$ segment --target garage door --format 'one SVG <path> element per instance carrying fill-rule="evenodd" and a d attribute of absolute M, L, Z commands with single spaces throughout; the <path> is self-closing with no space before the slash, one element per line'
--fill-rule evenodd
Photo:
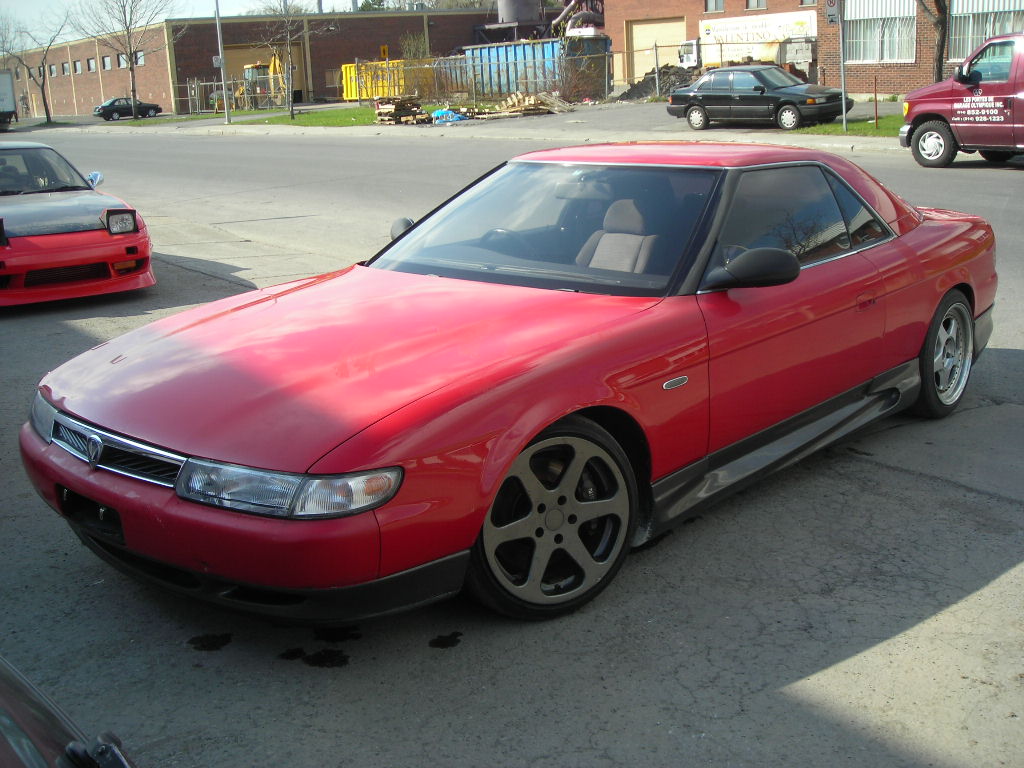
<path fill-rule="evenodd" d="M 685 17 L 663 19 L 627 21 L 627 77 L 634 81 L 642 77 L 657 66 L 662 66 L 667 63 L 674 64 L 678 62 L 678 48 L 686 36 Z M 657 60 L 653 49 L 657 45 Z"/>

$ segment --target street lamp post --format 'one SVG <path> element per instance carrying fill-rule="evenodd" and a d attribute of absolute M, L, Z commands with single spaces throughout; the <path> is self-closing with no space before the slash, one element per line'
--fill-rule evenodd
<path fill-rule="evenodd" d="M 222 33 L 219 9 L 219 0 L 215 0 L 215 15 L 218 46 L 218 54 L 223 104 L 224 104 L 225 124 L 230 125 L 231 122 L 229 100 L 229 95 L 227 90 L 226 81 L 224 53 Z"/>

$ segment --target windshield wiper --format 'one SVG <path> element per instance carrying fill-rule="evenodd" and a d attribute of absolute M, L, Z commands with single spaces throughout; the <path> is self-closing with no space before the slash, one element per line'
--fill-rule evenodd
<path fill-rule="evenodd" d="M 64 186 L 47 188 L 25 192 L 25 194 L 73 191 L 83 191 L 91 189 L 90 187 L 78 185 L 66 185 Z"/>

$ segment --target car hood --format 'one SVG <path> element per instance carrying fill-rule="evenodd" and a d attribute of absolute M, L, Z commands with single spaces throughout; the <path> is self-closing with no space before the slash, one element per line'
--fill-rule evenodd
<path fill-rule="evenodd" d="M 952 93 L 954 81 L 950 78 L 915 90 L 910 92 L 904 97 L 904 101 L 910 101 L 948 97 Z"/>
<path fill-rule="evenodd" d="M 811 97 L 818 96 L 837 95 L 841 95 L 841 90 L 836 88 L 824 86 L 816 84 L 807 83 L 797 85 L 785 86 L 774 90 L 780 92 L 784 92 L 794 94 L 802 94 Z"/>
<path fill-rule="evenodd" d="M 122 209 L 128 207 L 123 201 L 113 196 L 90 190 L 0 196 L 0 212 L 7 237 L 15 237 L 65 233 L 104 229 L 106 225 L 102 215 L 104 211 L 114 208 Z"/>
<path fill-rule="evenodd" d="M 230 298 L 159 321 L 94 348 L 49 374 L 41 384 L 59 408 L 105 428 L 187 455 L 277 470 L 302 472 L 344 441 L 393 412 L 453 382 L 506 376 L 527 370 L 542 352 L 549 352 L 659 302 L 657 298 L 616 297 L 499 285 L 354 267 L 344 271 Z"/>

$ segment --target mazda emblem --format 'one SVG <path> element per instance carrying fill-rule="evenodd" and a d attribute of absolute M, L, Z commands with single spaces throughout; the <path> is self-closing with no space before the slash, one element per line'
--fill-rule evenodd
<path fill-rule="evenodd" d="M 102 454 L 104 446 L 102 439 L 97 435 L 93 434 L 88 437 L 87 444 L 87 448 L 88 462 L 91 468 L 95 469 L 97 466 Z"/>

